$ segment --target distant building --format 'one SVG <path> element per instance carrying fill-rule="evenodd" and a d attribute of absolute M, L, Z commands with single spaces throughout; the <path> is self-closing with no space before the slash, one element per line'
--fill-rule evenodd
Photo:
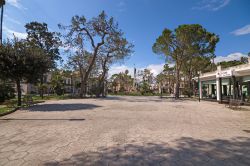
<path fill-rule="evenodd" d="M 21 84 L 22 93 L 25 95 L 26 94 L 38 94 L 39 92 L 39 87 L 36 85 L 35 84 L 27 83 L 23 81 Z M 53 93 L 51 85 L 52 73 L 50 72 L 44 75 L 44 84 L 45 84 L 47 88 L 45 90 L 45 94 L 48 94 Z M 72 90 L 72 86 L 73 80 L 70 80 L 73 78 L 64 77 L 64 92 L 67 93 L 71 93 Z"/>

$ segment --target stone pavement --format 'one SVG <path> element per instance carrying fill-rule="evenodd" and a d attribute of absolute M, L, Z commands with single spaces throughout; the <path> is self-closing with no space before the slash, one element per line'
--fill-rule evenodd
<path fill-rule="evenodd" d="M 31 107 L 27 110 L 20 110 L 14 113 L 0 118 L 0 165 L 43 165 L 47 166 L 54 165 L 150 165 L 238 165 L 250 165 L 250 111 L 232 111 L 219 104 L 210 102 L 202 102 L 183 100 L 175 101 L 168 99 L 161 99 L 157 97 L 109 97 L 105 99 L 78 99 L 55 101 L 50 101 Z"/>

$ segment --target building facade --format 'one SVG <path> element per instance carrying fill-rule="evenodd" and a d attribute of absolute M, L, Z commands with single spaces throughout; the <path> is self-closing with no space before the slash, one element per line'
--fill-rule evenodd
<path fill-rule="evenodd" d="M 21 84 L 22 93 L 25 95 L 28 94 L 39 94 L 39 87 L 37 85 L 29 83 L 23 82 Z M 52 77 L 52 73 L 51 72 L 44 75 L 44 85 L 46 85 L 46 89 L 44 89 L 44 93 L 46 94 L 50 94 L 54 92 L 53 91 L 51 84 Z M 63 77 L 64 91 L 64 93 L 72 93 L 72 89 L 73 81 L 72 77 Z"/>
<path fill-rule="evenodd" d="M 250 57 L 248 60 L 248 64 L 245 64 L 222 69 L 221 66 L 218 66 L 216 71 L 205 73 L 200 74 L 199 81 L 199 94 L 201 99 L 204 99 L 217 100 L 218 102 L 229 101 L 229 99 L 237 99 L 242 101 L 243 102 L 249 102 L 250 100 Z"/>

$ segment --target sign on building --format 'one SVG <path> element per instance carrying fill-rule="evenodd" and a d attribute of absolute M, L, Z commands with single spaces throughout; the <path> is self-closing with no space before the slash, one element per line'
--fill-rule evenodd
<path fill-rule="evenodd" d="M 226 70 L 224 71 L 220 71 L 216 73 L 216 78 L 222 78 L 229 77 L 233 76 L 233 72 L 234 74 L 233 70 Z"/>

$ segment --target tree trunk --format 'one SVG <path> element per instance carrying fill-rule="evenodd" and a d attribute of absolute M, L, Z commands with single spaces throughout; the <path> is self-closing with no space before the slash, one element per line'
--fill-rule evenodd
<path fill-rule="evenodd" d="M 106 97 L 105 86 L 105 81 L 103 81 L 102 84 L 102 97 Z"/>
<path fill-rule="evenodd" d="M 100 97 L 101 95 L 104 96 L 104 81 L 106 73 L 106 69 L 104 69 L 102 74 L 99 80 L 98 81 L 98 89 L 96 95 L 96 97 Z"/>
<path fill-rule="evenodd" d="M 96 97 L 100 97 L 101 93 L 103 98 L 105 96 L 104 91 L 104 83 L 106 74 L 108 70 L 107 69 L 107 63 L 109 58 L 112 58 L 108 55 L 111 53 L 107 53 L 107 55 L 104 60 L 103 62 L 102 60 L 102 73 L 100 79 L 98 81 L 98 90 L 96 96 Z"/>
<path fill-rule="evenodd" d="M 176 81 L 175 94 L 175 98 L 177 98 L 178 100 L 179 96 L 180 82 L 180 71 L 178 70 L 176 70 Z"/>
<path fill-rule="evenodd" d="M 81 81 L 80 92 L 79 96 L 80 94 L 80 98 L 82 98 L 86 96 L 86 91 L 85 93 L 86 86 L 85 88 L 86 82 L 86 81 L 82 75 L 81 77 Z"/>
<path fill-rule="evenodd" d="M 19 79 L 16 80 L 17 91 L 18 101 L 17 105 L 20 106 L 21 106 L 22 103 L 21 100 L 22 93 L 21 88 L 21 84 Z"/>
<path fill-rule="evenodd" d="M 192 81 L 192 75 L 193 74 L 189 73 L 188 82 L 188 87 L 189 85 L 188 89 L 189 87 L 188 97 L 191 97 L 192 94 L 191 93 L 193 92 L 193 88 L 192 84 L 193 86 Z"/>
<path fill-rule="evenodd" d="M 43 74 L 40 81 L 40 96 L 43 100 L 44 96 L 43 85 Z"/>

